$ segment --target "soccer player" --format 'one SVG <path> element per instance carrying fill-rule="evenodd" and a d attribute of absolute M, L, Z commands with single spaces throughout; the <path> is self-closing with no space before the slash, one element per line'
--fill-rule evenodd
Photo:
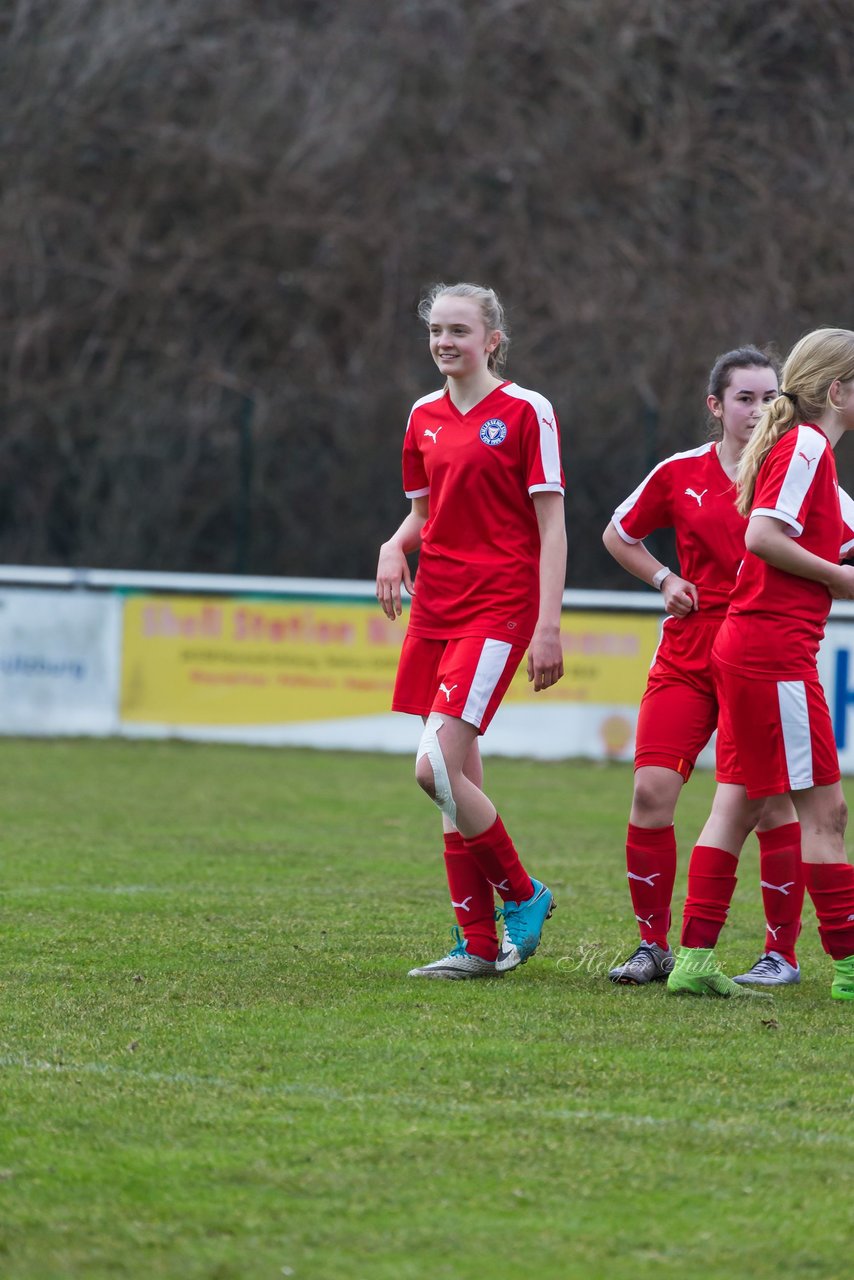
<path fill-rule="evenodd" d="M 673 818 L 680 793 L 716 726 L 719 708 L 710 667 L 711 648 L 724 616 L 744 549 L 745 518 L 735 508 L 735 476 L 740 456 L 765 406 L 773 402 L 779 389 L 774 361 L 755 347 L 745 346 L 719 356 L 710 373 L 706 403 L 718 429 L 719 439 L 663 460 L 616 510 L 603 536 L 605 546 L 625 569 L 662 591 L 667 615 L 639 711 L 636 735 L 634 787 L 626 843 L 626 862 L 630 894 L 642 941 L 632 955 L 608 973 L 612 981 L 635 986 L 666 979 L 675 962 L 668 940 L 677 855 Z M 710 816 L 693 851 L 691 867 L 713 879 L 723 858 L 735 884 L 734 868 L 749 832 L 756 828 L 760 847 L 760 874 L 767 925 L 764 951 L 756 965 L 738 981 L 769 985 L 798 982 L 800 974 L 795 952 L 804 893 L 796 814 L 787 796 L 777 797 L 764 805 L 748 801 L 736 761 L 717 741 L 717 787 Z M 659 528 L 674 528 L 680 573 L 660 563 L 642 540 Z"/>
<path fill-rule="evenodd" d="M 413 596 L 393 697 L 393 710 L 420 715 L 425 723 L 416 758 L 416 780 L 442 812 L 447 879 L 457 924 L 451 931 L 456 943 L 448 955 L 411 971 L 409 976 L 446 979 L 491 978 L 515 968 L 534 954 L 554 905 L 552 891 L 528 874 L 490 798 L 485 794 L 478 741 L 493 717 L 527 648 L 527 674 L 536 691 L 547 689 L 564 675 L 559 619 L 565 579 L 566 544 L 559 428 L 553 406 L 542 396 L 501 377 L 509 341 L 502 305 L 493 290 L 470 284 L 436 285 L 421 302 L 418 313 L 428 326 L 430 351 L 445 385 L 415 402 L 408 419 L 403 448 L 403 485 L 412 509 L 379 553 L 376 594 L 387 618 L 401 614 L 401 583 Z M 496 930 L 495 893 L 501 898 L 504 929 L 500 947 Z M 413 585 L 407 554 L 419 550 L 417 577 Z"/>
<path fill-rule="evenodd" d="M 810 332 L 796 344 L 783 364 L 781 394 L 768 402 L 742 456 L 738 469 L 739 511 L 750 516 L 745 537 L 746 551 L 727 614 L 713 647 L 713 664 L 721 707 L 719 734 L 735 752 L 750 799 L 791 795 L 800 821 L 805 883 L 816 910 L 821 941 L 834 962 L 831 996 L 854 1001 L 854 869 L 847 859 L 844 842 L 847 816 L 831 719 L 817 672 L 817 653 L 832 599 L 854 599 L 854 566 L 838 563 L 844 528 L 833 448 L 845 432 L 854 430 L 854 331 L 825 328 Z M 721 972 L 714 951 L 714 930 L 701 940 L 692 932 L 693 916 L 686 914 L 682 945 L 667 984 L 671 992 L 727 997 L 744 991 Z M 725 864 L 719 863 L 715 879 L 708 876 L 702 892 L 725 914 L 731 884 Z"/>

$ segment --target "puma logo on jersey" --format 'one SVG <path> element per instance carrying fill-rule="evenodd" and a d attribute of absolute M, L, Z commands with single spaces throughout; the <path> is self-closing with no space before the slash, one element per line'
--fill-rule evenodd
<path fill-rule="evenodd" d="M 809 470 L 816 459 L 815 457 L 808 457 L 803 451 L 799 451 L 797 456 L 802 457 L 807 464 Z"/>
<path fill-rule="evenodd" d="M 655 879 L 659 877 L 661 873 L 653 873 L 649 876 L 641 876 L 629 871 L 627 874 L 627 879 L 640 881 L 649 885 L 655 887 L 653 883 Z"/>
<path fill-rule="evenodd" d="M 470 909 L 469 904 L 471 901 L 473 895 L 469 895 L 461 902 L 456 902 L 452 900 L 451 904 L 453 908 L 463 910 L 469 913 Z"/>
<path fill-rule="evenodd" d="M 785 896 L 788 896 L 788 889 L 793 886 L 796 882 L 787 882 L 784 884 L 779 886 L 760 880 L 760 887 L 774 890 L 779 892 Z"/>
<path fill-rule="evenodd" d="M 554 418 L 547 418 L 543 416 L 542 420 L 544 424 L 548 426 L 550 430 L 555 431 L 555 422 Z"/>
<path fill-rule="evenodd" d="M 443 692 L 446 697 L 446 701 L 449 702 L 451 694 L 458 686 L 457 684 L 449 688 L 442 682 L 439 687 L 439 691 Z"/>
<path fill-rule="evenodd" d="M 690 496 L 696 499 L 698 506 L 702 506 L 702 500 L 708 490 L 707 489 L 698 494 L 691 488 L 686 488 L 685 492 L 686 496 Z"/>
<path fill-rule="evenodd" d="M 427 428 L 424 429 L 424 436 L 429 436 L 433 440 L 434 444 L 438 442 L 437 441 L 438 433 L 444 428 L 440 425 L 433 431 Z"/>

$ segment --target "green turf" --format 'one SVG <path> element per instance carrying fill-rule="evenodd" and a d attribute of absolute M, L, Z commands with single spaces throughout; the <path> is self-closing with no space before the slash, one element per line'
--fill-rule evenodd
<path fill-rule="evenodd" d="M 536 958 L 500 983 L 425 983 L 404 977 L 410 965 L 435 958 L 451 944 L 436 811 L 416 789 L 408 758 L 159 743 L 1 742 L 4 921 L 0 1051 L 4 1116 L 0 1136 L 0 1274 L 7 1280 L 99 1280 L 115 1277 L 233 1280 L 481 1280 L 490 1274 L 534 1280 L 697 1280 L 851 1276 L 851 1184 L 854 1150 L 850 1076 L 854 1006 L 829 999 L 830 965 L 819 946 L 810 912 L 800 950 L 804 982 L 768 1001 L 711 1002 L 674 999 L 663 988 L 615 988 L 602 974 L 634 941 L 622 852 L 631 775 L 628 767 L 487 760 L 487 785 L 531 870 L 554 887 L 559 906 Z M 762 944 L 756 846 L 749 842 L 732 917 L 718 952 L 730 973 L 753 962 Z M 705 815 L 713 783 L 699 774 L 683 796 L 677 826 L 682 853 L 676 903 L 681 906 L 687 850 Z"/>

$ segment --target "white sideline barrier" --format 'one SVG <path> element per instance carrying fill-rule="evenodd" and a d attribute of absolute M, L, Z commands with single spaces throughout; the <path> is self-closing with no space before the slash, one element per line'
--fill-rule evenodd
<path fill-rule="evenodd" d="M 5 734 L 76 735 L 108 735 L 118 733 L 119 666 L 121 639 L 121 603 L 118 596 L 53 591 L 40 588 L 32 590 L 0 589 L 0 727 Z"/>
<path fill-rule="evenodd" d="M 390 624 L 378 611 L 372 582 L 0 566 L 0 734 L 117 736 L 414 753 L 421 731 L 420 719 L 387 711 L 405 619 Z M 632 759 L 637 708 L 661 619 L 661 597 L 651 592 L 566 591 L 562 624 L 566 677 L 555 689 L 533 696 L 521 671 L 482 742 L 484 754 L 554 758 Z M 854 773 L 854 604 L 836 602 L 820 655 L 820 671 L 833 718 L 843 771 Z M 701 756 L 701 767 L 713 764 L 712 748 Z"/>

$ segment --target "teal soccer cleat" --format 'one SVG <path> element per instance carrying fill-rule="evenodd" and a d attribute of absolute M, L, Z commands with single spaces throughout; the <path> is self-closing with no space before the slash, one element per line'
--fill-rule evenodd
<path fill-rule="evenodd" d="M 540 882 L 532 878 L 534 893 L 528 900 L 520 903 L 505 901 L 503 908 L 496 914 L 503 916 L 505 924 L 504 933 L 496 961 L 496 968 L 499 973 L 509 972 L 527 961 L 535 952 L 540 944 L 543 926 L 554 910 L 556 906 L 551 891 Z"/>

